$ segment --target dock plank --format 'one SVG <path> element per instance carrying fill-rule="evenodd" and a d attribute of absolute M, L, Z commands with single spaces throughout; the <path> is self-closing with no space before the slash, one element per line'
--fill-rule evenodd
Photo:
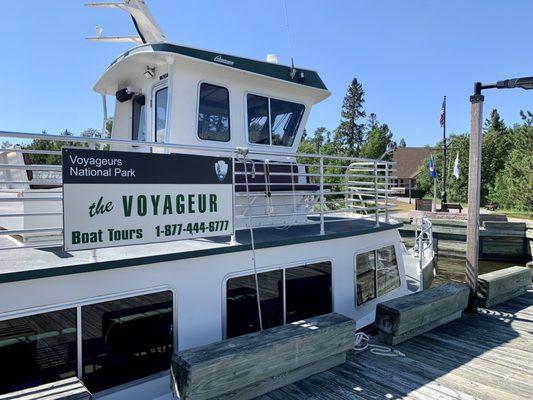
<path fill-rule="evenodd" d="M 351 351 L 347 354 L 347 363 L 284 387 L 258 398 L 262 400 L 331 399 L 396 399 L 400 398 L 420 400 L 437 399 L 471 400 L 475 399 L 516 400 L 533 398 L 533 286 L 529 287 L 527 294 L 486 309 L 480 309 L 476 315 L 465 314 L 462 318 L 393 347 L 403 353 L 404 357 L 387 357 L 374 354 L 368 349 L 361 352 Z M 370 344 L 377 344 L 377 339 L 373 338 Z"/>

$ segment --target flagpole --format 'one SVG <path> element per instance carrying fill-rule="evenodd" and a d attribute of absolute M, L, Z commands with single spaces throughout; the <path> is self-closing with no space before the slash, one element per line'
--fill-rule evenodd
<path fill-rule="evenodd" d="M 447 165 L 447 150 L 446 127 L 446 96 L 444 96 L 443 106 L 444 110 L 443 133 L 443 165 L 442 188 L 441 207 L 443 210 L 443 203 L 447 203 L 446 177 Z"/>

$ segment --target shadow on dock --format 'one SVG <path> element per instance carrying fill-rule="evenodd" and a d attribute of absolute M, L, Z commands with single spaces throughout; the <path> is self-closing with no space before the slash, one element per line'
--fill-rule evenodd
<path fill-rule="evenodd" d="M 406 356 L 393 357 L 374 354 L 370 351 L 371 347 L 361 352 L 350 351 L 345 364 L 274 391 L 257 399 L 264 400 L 317 399 L 398 399 L 402 398 L 423 399 L 533 399 L 533 285 L 526 294 L 488 309 L 480 309 L 477 315 L 468 315 L 394 347 Z"/>

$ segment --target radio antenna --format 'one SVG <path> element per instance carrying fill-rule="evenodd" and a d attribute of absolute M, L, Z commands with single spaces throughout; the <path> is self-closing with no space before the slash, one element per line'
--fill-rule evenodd
<path fill-rule="evenodd" d="M 285 22 L 287 37 L 288 45 L 290 54 L 291 64 L 290 76 L 293 80 L 296 75 L 296 70 L 294 64 L 293 52 L 293 48 L 291 38 L 289 23 L 287 7 L 286 0 L 282 0 L 284 8 Z"/>

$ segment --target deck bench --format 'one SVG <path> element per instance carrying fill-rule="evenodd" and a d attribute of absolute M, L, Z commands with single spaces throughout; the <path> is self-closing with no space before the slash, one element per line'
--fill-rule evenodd
<path fill-rule="evenodd" d="M 527 289 L 532 279 L 532 269 L 525 267 L 515 266 L 484 274 L 478 276 L 477 286 L 478 298 L 478 304 L 482 307 L 486 308 L 527 293 Z"/>
<path fill-rule="evenodd" d="M 456 319 L 460 318 L 463 310 L 468 306 L 469 289 L 466 284 L 458 283 L 449 283 L 444 285 L 435 287 L 413 294 L 398 298 L 378 304 L 376 311 L 376 319 L 375 324 L 379 331 L 378 336 L 379 340 L 388 345 L 395 345 Z"/>
<path fill-rule="evenodd" d="M 463 208 L 460 203 L 443 203 L 442 208 L 445 210 L 455 209 L 459 210 L 459 213 L 461 213 L 463 209 Z"/>
<path fill-rule="evenodd" d="M 182 400 L 229 399 L 250 399 L 291 383 L 344 363 L 346 359 L 346 352 L 354 346 L 355 323 L 352 319 L 336 313 L 330 313 L 266 330 L 237 337 L 173 354 L 171 365 L 171 377 L 174 394 Z"/>
<path fill-rule="evenodd" d="M 78 378 L 74 377 L 66 379 L 10 393 L 6 394 L 0 395 L 0 400 L 92 400 L 92 395 L 85 387 L 81 381 Z"/>

